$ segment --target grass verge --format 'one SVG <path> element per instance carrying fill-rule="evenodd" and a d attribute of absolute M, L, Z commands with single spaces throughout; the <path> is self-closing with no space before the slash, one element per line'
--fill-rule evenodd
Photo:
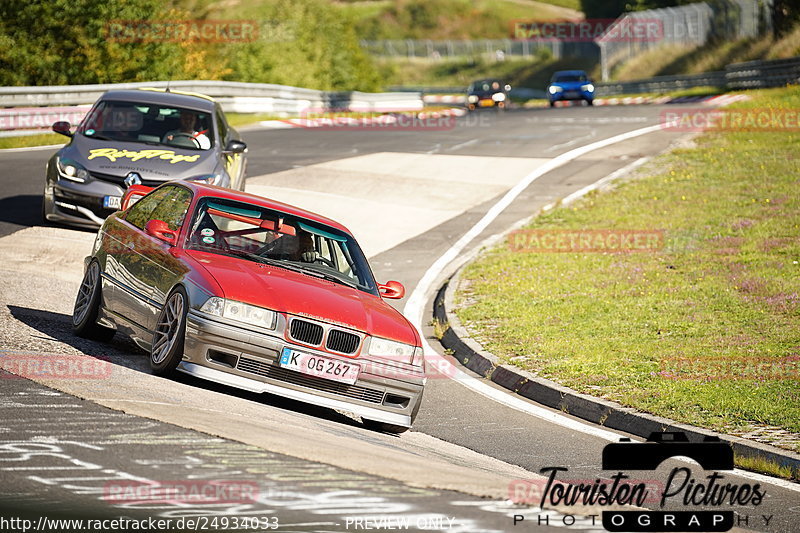
<path fill-rule="evenodd" d="M 22 136 L 4 137 L 0 137 L 0 149 L 16 148 L 64 144 L 67 142 L 67 138 L 59 134 L 52 133 L 50 134 L 39 134 Z"/>
<path fill-rule="evenodd" d="M 687 47 L 675 45 L 665 45 L 644 53 L 618 66 L 611 75 L 614 80 L 632 80 L 664 75 L 693 74 L 705 72 L 724 70 L 727 64 L 756 60 L 767 60 L 793 57 L 800 54 L 800 23 L 793 30 L 780 38 L 776 38 L 768 34 L 760 37 L 736 40 L 722 40 L 695 47 Z"/>
<path fill-rule="evenodd" d="M 677 150 L 648 165 L 648 175 L 618 185 L 612 193 L 588 195 L 576 205 L 556 209 L 532 221 L 529 230 L 662 230 L 664 247 L 648 253 L 519 253 L 504 245 L 491 250 L 465 269 L 455 312 L 478 341 L 504 361 L 577 390 L 672 419 L 800 451 L 800 195 L 800 158 L 797 153 L 800 132 L 794 131 L 746 131 L 708 132 L 696 139 L 696 147 Z M 734 106 L 739 109 L 752 108 L 795 111 L 800 108 L 800 90 L 790 88 L 753 92 L 752 99 Z"/>

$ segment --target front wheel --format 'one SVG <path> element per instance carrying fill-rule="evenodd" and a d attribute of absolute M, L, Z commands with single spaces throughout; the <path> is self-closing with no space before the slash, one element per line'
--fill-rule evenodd
<path fill-rule="evenodd" d="M 168 297 L 157 320 L 151 347 L 150 360 L 150 366 L 154 374 L 161 376 L 168 376 L 172 374 L 182 359 L 184 346 L 186 319 L 188 312 L 188 298 L 185 291 L 182 287 L 177 287 Z"/>
<path fill-rule="evenodd" d="M 588 106 L 593 106 L 593 100 L 589 100 L 591 99 L 587 100 L 586 101 Z"/>
<path fill-rule="evenodd" d="M 74 333 L 78 336 L 95 340 L 108 341 L 114 336 L 115 330 L 97 324 L 101 298 L 101 277 L 99 263 L 94 259 L 89 265 L 80 286 L 74 307 L 72 320 Z"/>

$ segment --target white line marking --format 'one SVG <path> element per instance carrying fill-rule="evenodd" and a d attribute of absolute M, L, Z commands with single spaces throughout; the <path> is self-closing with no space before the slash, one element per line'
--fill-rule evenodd
<path fill-rule="evenodd" d="M 433 154 L 437 153 L 440 149 L 441 147 L 441 143 L 436 143 L 432 149 L 428 151 L 424 152 L 427 154 Z"/>
<path fill-rule="evenodd" d="M 553 152 L 559 149 L 568 147 L 578 143 L 585 140 L 595 137 L 597 131 L 593 130 L 590 133 L 573 139 L 564 143 L 553 145 L 543 151 L 547 153 Z"/>
<path fill-rule="evenodd" d="M 573 419 L 533 404 L 526 400 L 495 388 L 482 381 L 467 374 L 436 353 L 422 334 L 422 324 L 427 295 L 431 292 L 438 277 L 451 262 L 459 256 L 463 249 L 493 221 L 533 182 L 547 173 L 592 151 L 626 140 L 657 131 L 665 127 L 660 124 L 635 130 L 586 145 L 569 151 L 556 157 L 542 165 L 522 179 L 488 210 L 486 214 L 429 267 L 408 299 L 403 312 L 419 331 L 426 357 L 440 358 L 436 367 L 441 370 L 446 367 L 448 375 L 462 385 L 487 398 L 517 410 L 566 428 L 611 441 L 618 441 L 622 434 L 585 422 Z M 736 469 L 735 474 L 800 493 L 800 485 L 784 480 Z M 609 175 L 565 198 L 563 202 L 572 201 L 612 179 Z M 640 164 L 641 158 L 627 167 Z"/>
<path fill-rule="evenodd" d="M 449 148 L 448 147 L 448 151 L 454 151 L 469 146 L 478 142 L 478 139 L 471 139 L 471 140 L 460 143 Z"/>

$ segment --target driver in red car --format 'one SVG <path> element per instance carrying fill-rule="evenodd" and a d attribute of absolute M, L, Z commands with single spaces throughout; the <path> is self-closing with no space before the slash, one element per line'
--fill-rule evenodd
<path fill-rule="evenodd" d="M 205 131 L 197 131 L 195 127 L 197 120 L 196 114 L 188 110 L 181 110 L 180 117 L 180 129 L 167 132 L 164 138 L 165 142 L 172 141 L 181 137 L 190 137 L 197 141 L 198 148 L 205 150 L 211 147 L 210 139 L 205 135 Z"/>
<path fill-rule="evenodd" d="M 295 261 L 300 261 L 308 263 L 312 263 L 316 261 L 317 257 L 317 253 L 315 247 L 314 238 L 312 234 L 303 230 L 297 230 L 297 237 L 298 247 L 292 259 Z"/>

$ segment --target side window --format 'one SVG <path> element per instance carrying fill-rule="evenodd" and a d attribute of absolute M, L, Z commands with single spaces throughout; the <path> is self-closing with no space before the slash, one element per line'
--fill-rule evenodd
<path fill-rule="evenodd" d="M 223 147 L 227 144 L 229 131 L 227 123 L 220 109 L 217 107 L 216 116 L 217 125 L 219 132 L 219 136 L 220 142 Z"/>
<path fill-rule="evenodd" d="M 170 187 L 170 193 L 157 205 L 147 220 L 157 219 L 166 222 L 170 230 L 177 232 L 184 220 L 191 200 L 191 191 L 182 187 Z"/>
<path fill-rule="evenodd" d="M 167 195 L 171 193 L 174 187 L 166 187 L 153 192 L 140 200 L 130 208 L 125 218 L 125 220 L 137 227 L 143 229 L 149 219 L 151 214 L 158 205 Z"/>

